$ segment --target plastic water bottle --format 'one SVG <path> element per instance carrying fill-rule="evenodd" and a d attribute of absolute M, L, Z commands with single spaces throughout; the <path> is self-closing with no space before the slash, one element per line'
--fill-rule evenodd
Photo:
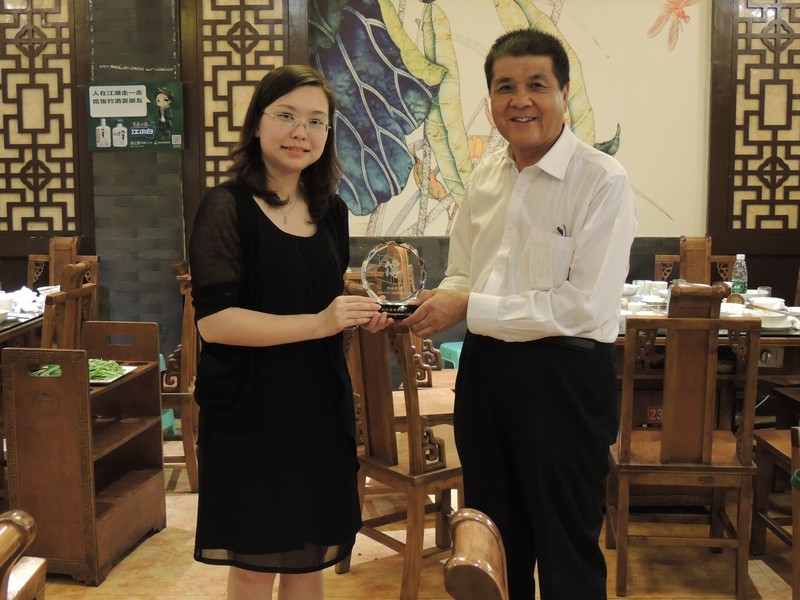
<path fill-rule="evenodd" d="M 735 294 L 745 295 L 747 293 L 748 277 L 747 268 L 744 254 L 737 254 L 736 257 L 731 278 L 732 280 L 732 287 L 731 292 Z"/>

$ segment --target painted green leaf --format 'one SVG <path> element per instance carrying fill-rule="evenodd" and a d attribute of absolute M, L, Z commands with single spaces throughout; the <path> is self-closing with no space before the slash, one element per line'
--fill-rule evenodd
<path fill-rule="evenodd" d="M 331 0 L 337 10 L 330 9 L 324 0 L 315 0 L 316 14 L 326 16 L 323 27 L 318 27 L 316 19 L 312 20 L 309 32 L 310 46 L 319 50 L 312 58 L 314 65 L 326 76 L 335 90 L 339 106 L 335 120 L 336 149 L 345 173 L 338 191 L 354 215 L 369 215 L 380 204 L 399 194 L 404 188 L 413 169 L 414 158 L 407 146 L 406 137 L 420 126 L 429 111 L 445 70 L 429 62 L 417 51 L 415 56 L 407 41 L 403 41 L 395 12 L 391 33 L 388 26 L 393 8 L 385 17 L 384 13 L 391 5 L 379 0 L 355 0 L 342 5 L 341 0 Z M 339 24 L 334 32 L 329 30 L 334 22 Z M 324 40 L 332 40 L 331 46 L 326 47 Z"/>
<path fill-rule="evenodd" d="M 447 69 L 446 74 L 433 101 L 431 109 L 425 123 L 425 133 L 436 158 L 443 181 L 459 205 L 464 192 L 466 182 L 472 171 L 472 164 L 470 160 L 467 133 L 464 126 L 460 95 L 460 82 L 457 59 L 455 54 L 449 22 L 443 11 L 433 3 L 425 8 L 423 19 L 424 49 L 427 58 Z"/>

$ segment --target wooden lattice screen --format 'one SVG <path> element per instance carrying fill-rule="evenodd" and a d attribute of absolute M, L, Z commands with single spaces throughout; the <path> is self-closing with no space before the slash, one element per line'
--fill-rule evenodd
<path fill-rule="evenodd" d="M 47 2 L 32 0 L 20 0 L 0 4 L 0 152 L 0 230 L 8 240 L 18 235 L 50 237 L 55 234 L 80 233 L 82 228 L 78 186 L 79 156 L 76 129 L 76 76 L 74 23 L 75 19 L 73 3 L 68 0 L 51 0 Z"/>
<path fill-rule="evenodd" d="M 238 139 L 241 123 L 255 85 L 271 69 L 284 63 L 285 43 L 284 6 L 281 0 L 270 2 L 251 0 L 240 0 L 233 2 L 221 3 L 203 2 L 199 30 L 200 65 L 203 75 L 201 83 L 203 145 L 204 149 L 202 172 L 205 176 L 204 185 L 210 187 L 219 182 L 228 164 L 227 157 L 229 148 Z"/>
<path fill-rule="evenodd" d="M 197 107 L 187 115 L 187 127 L 199 132 L 196 154 L 191 149 L 184 153 L 184 212 L 188 237 L 198 204 L 205 191 L 222 180 L 228 165 L 228 151 L 237 140 L 246 109 L 256 84 L 269 70 L 290 62 L 307 63 L 308 0 L 227 0 L 182 0 L 193 5 L 194 11 L 182 11 L 182 76 L 187 101 Z"/>
<path fill-rule="evenodd" d="M 716 246 L 729 246 L 750 252 L 796 254 L 798 230 L 800 226 L 800 1 L 714 0 L 714 24 L 711 143 L 710 148 L 709 228 Z"/>

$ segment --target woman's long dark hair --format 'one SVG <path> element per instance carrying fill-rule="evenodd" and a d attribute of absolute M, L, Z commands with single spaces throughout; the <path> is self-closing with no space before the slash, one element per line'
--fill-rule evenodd
<path fill-rule="evenodd" d="M 279 206 L 286 204 L 268 186 L 267 168 L 263 159 L 259 140 L 256 136 L 264 109 L 281 97 L 302 86 L 318 86 L 326 95 L 329 106 L 328 122 L 331 126 L 322 154 L 318 160 L 303 170 L 300 179 L 305 191 L 309 212 L 313 221 L 318 221 L 327 213 L 333 201 L 342 172 L 340 163 L 335 153 L 334 120 L 336 106 L 335 95 L 329 83 L 317 70 L 304 65 L 287 65 L 273 70 L 263 77 L 254 92 L 244 120 L 239 141 L 230 152 L 232 163 L 227 172 L 231 178 L 246 186 L 254 195 L 264 198 L 270 205 Z"/>

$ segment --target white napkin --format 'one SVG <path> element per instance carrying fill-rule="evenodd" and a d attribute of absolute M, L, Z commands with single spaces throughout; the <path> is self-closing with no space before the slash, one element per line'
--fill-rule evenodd
<path fill-rule="evenodd" d="M 23 287 L 16 291 L 8 294 L 14 298 L 14 311 L 20 313 L 32 313 L 37 314 L 43 312 L 44 302 L 44 296 L 26 287 Z"/>

